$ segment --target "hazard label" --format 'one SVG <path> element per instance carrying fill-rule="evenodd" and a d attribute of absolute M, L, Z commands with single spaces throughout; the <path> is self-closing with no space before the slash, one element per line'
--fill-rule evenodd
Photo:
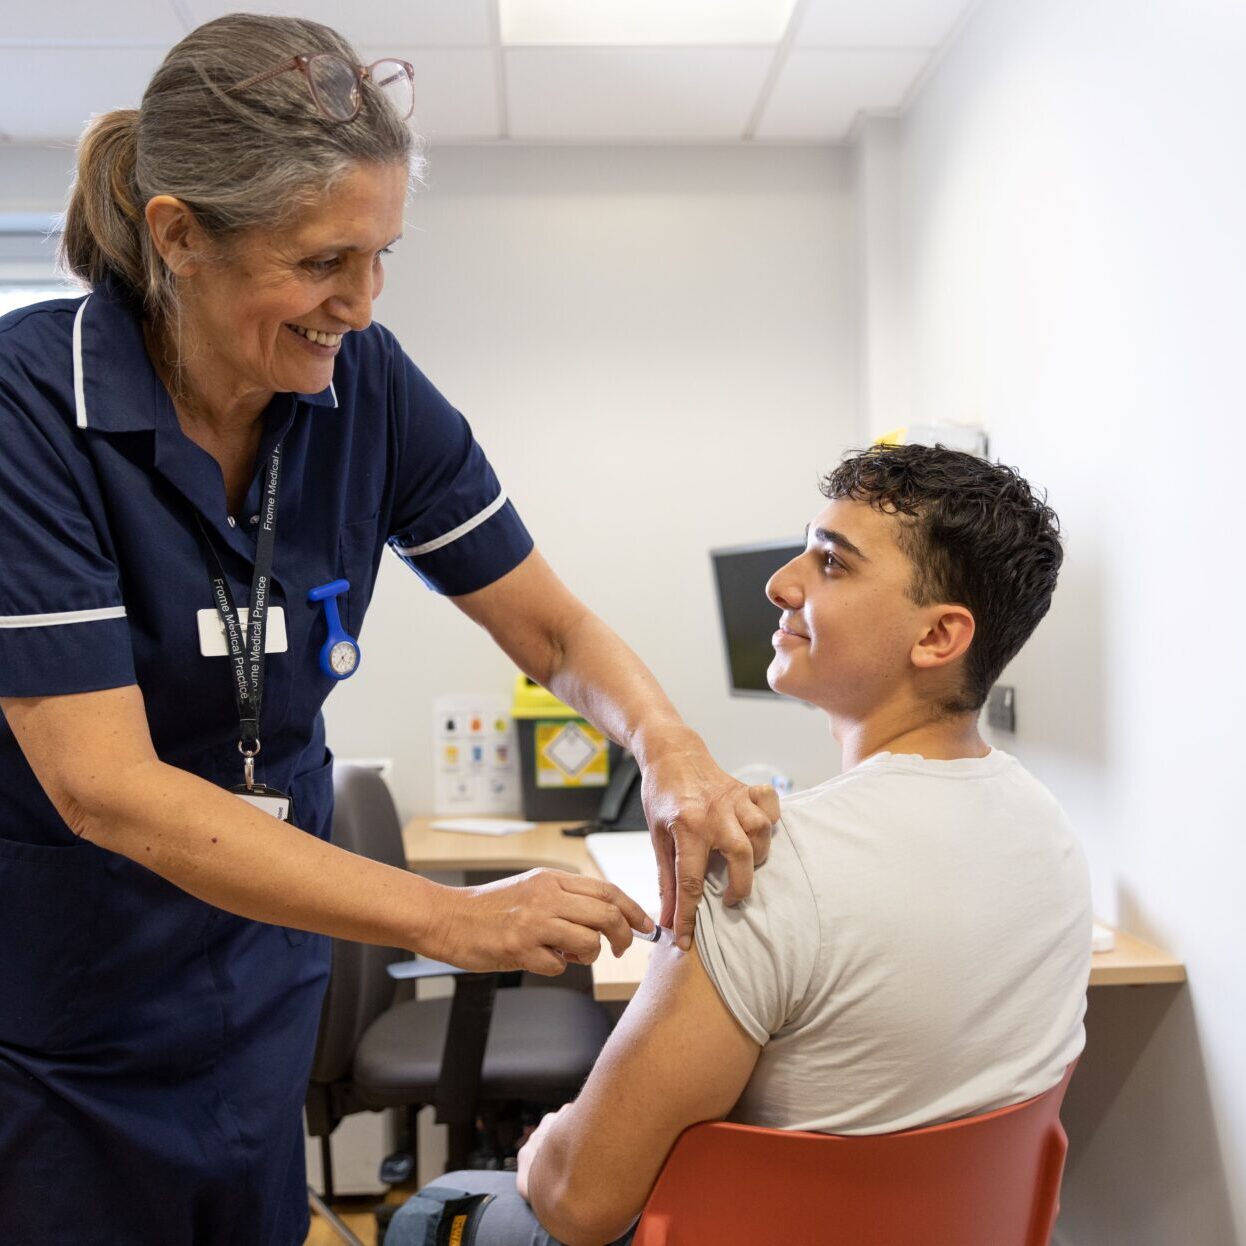
<path fill-rule="evenodd" d="M 536 784 L 538 788 L 605 787 L 608 777 L 607 739 L 596 728 L 584 723 L 573 721 L 553 721 L 535 723 L 535 742 Z"/>

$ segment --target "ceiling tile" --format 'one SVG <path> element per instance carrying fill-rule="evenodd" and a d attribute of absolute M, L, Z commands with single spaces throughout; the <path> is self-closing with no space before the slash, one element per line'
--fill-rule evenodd
<path fill-rule="evenodd" d="M 868 0 L 856 3 L 846 3 L 842 0 L 809 0 L 795 38 L 795 47 L 901 48 L 934 47 L 941 44 L 971 0 Z"/>
<path fill-rule="evenodd" d="M 463 139 L 493 139 L 499 137 L 497 87 L 492 52 L 478 49 L 439 49 L 435 51 L 400 46 L 376 47 L 359 45 L 360 54 L 369 62 L 387 55 L 409 60 L 415 70 L 415 112 L 411 123 L 422 136 L 441 142 Z"/>
<path fill-rule="evenodd" d="M 844 139 L 858 111 L 896 108 L 932 53 L 925 50 L 901 51 L 792 51 L 783 67 L 757 131 L 758 139 L 799 139 L 836 142 Z"/>
<path fill-rule="evenodd" d="M 524 48 L 505 51 L 510 136 L 519 139 L 674 141 L 736 139 L 741 136 L 772 60 L 772 50 L 756 48 L 677 49 L 546 49 Z"/>
<path fill-rule="evenodd" d="M 17 57 L 9 53 L 0 54 L 0 132 L 18 141 L 77 140 L 89 116 L 120 107 L 137 107 L 147 83 L 165 53 L 162 48 L 138 49 L 112 48 L 30 48 Z"/>
<path fill-rule="evenodd" d="M 185 33 L 170 0 L 111 0 L 107 3 L 84 3 L 80 0 L 42 0 L 37 4 L 21 4 L 5 0 L 3 22 L 0 26 L 0 47 L 19 44 L 100 42 L 111 45 L 128 44 L 171 46 Z"/>
<path fill-rule="evenodd" d="M 254 0 L 244 6 L 251 12 L 300 16 L 329 25 L 357 44 L 366 44 L 392 53 L 396 47 L 488 47 L 490 43 L 487 0 L 370 0 L 345 6 L 338 0 Z M 238 0 L 186 0 L 186 6 L 198 23 L 238 10 Z"/>

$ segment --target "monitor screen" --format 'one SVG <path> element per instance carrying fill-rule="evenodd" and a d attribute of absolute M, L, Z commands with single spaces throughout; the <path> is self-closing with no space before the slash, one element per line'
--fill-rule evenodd
<path fill-rule="evenodd" d="M 765 587 L 771 574 L 806 548 L 803 541 L 790 540 L 721 549 L 711 551 L 721 625 L 727 659 L 730 690 L 735 695 L 775 695 L 767 683 L 766 672 L 774 654 L 771 638 L 778 625 L 780 611 L 766 598 Z"/>

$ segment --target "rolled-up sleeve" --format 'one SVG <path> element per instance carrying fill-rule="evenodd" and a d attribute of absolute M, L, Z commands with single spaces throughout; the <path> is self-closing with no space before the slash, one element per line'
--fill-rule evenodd
<path fill-rule="evenodd" d="M 755 1042 L 764 1046 L 798 1010 L 810 988 L 819 946 L 819 926 L 816 904 L 802 861 L 782 823 L 776 828 L 768 860 L 755 871 L 752 894 L 732 907 L 723 902 L 728 880 L 725 860 L 716 857 L 705 877 L 705 889 L 697 911 L 695 939 L 704 968 L 730 1013 Z"/>
<path fill-rule="evenodd" d="M 101 536 L 84 503 L 80 485 L 53 430 L 42 429 L 9 393 L 0 396 L 0 696 L 46 696 L 124 686 L 136 682 L 131 642 L 117 566 L 105 551 Z"/>
<path fill-rule="evenodd" d="M 397 405 L 400 422 L 400 462 L 390 546 L 435 592 L 459 596 L 487 586 L 518 565 L 534 548 L 530 535 L 464 419 L 409 360 L 401 354 L 392 399 Z"/>

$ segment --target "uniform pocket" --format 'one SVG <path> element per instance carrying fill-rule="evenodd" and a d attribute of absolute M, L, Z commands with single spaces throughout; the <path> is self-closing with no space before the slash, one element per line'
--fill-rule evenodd
<path fill-rule="evenodd" d="M 349 581 L 350 587 L 343 604 L 342 621 L 349 633 L 357 638 L 372 594 L 382 544 L 381 533 L 381 519 L 379 513 L 370 517 L 344 524 L 339 537 L 339 554 L 344 577 Z"/>
<path fill-rule="evenodd" d="M 321 765 L 292 777 L 290 790 L 296 823 L 304 832 L 328 841 L 333 801 L 332 777 L 333 755 L 326 747 Z M 286 937 L 293 947 L 304 943 L 310 936 L 308 932 L 285 927 Z"/>
<path fill-rule="evenodd" d="M 91 928 L 98 904 L 103 875 L 103 850 L 84 843 L 57 846 L 26 843 L 0 839 L 0 1043 L 22 1047 L 49 1049 L 69 1025 L 92 945 Z"/>

